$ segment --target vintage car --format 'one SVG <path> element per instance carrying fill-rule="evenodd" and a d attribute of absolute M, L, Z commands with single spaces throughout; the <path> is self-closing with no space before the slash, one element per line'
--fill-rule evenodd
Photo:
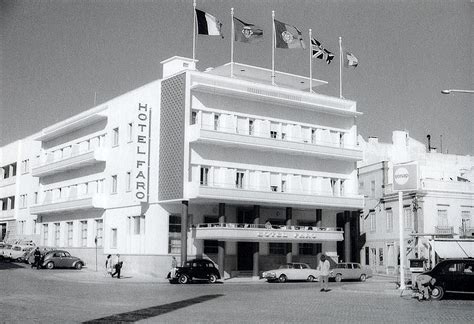
<path fill-rule="evenodd" d="M 170 283 L 177 283 L 184 284 L 192 282 L 194 280 L 205 280 L 210 283 L 214 283 L 221 278 L 218 270 L 213 262 L 209 260 L 205 259 L 193 259 L 195 260 L 186 261 L 183 267 L 177 267 L 172 271 L 168 272 L 167 278 Z"/>
<path fill-rule="evenodd" d="M 8 257 L 13 261 L 23 261 L 26 254 L 33 249 L 33 246 L 26 245 L 13 245 L 11 249 L 10 248 Z"/>
<path fill-rule="evenodd" d="M 474 261 L 473 257 L 468 259 L 447 259 L 440 262 L 431 270 L 423 273 L 418 276 L 417 281 L 421 279 L 422 276 L 427 276 L 425 281 L 430 283 L 432 287 L 431 294 L 431 298 L 435 300 L 439 300 L 444 297 L 445 292 L 465 294 L 474 294 Z"/>
<path fill-rule="evenodd" d="M 1 244 L 4 246 L 0 247 L 0 257 L 7 259 L 9 258 L 9 256 L 11 249 L 14 246 L 11 244 L 5 243 Z"/>
<path fill-rule="evenodd" d="M 368 278 L 372 276 L 372 269 L 363 267 L 358 263 L 352 263 L 338 263 L 332 270 L 330 274 L 330 278 L 334 278 L 338 282 L 348 279 L 364 281 Z"/>
<path fill-rule="evenodd" d="M 304 280 L 312 282 L 313 281 L 317 281 L 321 273 L 319 270 L 313 269 L 306 263 L 287 263 L 282 265 L 277 269 L 273 270 L 269 270 L 262 273 L 262 279 L 265 279 L 269 282 L 279 282 L 283 283 L 289 280 Z"/>
<path fill-rule="evenodd" d="M 42 259 L 41 263 L 41 267 L 44 267 L 48 269 L 59 268 L 74 268 L 80 270 L 86 264 L 80 258 L 72 256 L 69 252 L 62 250 L 53 250 L 46 253 Z"/>

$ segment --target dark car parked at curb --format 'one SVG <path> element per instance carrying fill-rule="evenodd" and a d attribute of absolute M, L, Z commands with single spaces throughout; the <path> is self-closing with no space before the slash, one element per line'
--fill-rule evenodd
<path fill-rule="evenodd" d="M 46 253 L 42 258 L 41 262 L 41 266 L 48 269 L 59 268 L 74 268 L 78 270 L 82 269 L 85 264 L 80 258 L 72 256 L 69 252 L 62 250 L 53 250 Z"/>
<path fill-rule="evenodd" d="M 172 271 L 168 272 L 167 279 L 172 283 L 177 283 L 184 284 L 192 282 L 194 280 L 205 280 L 210 283 L 214 283 L 221 278 L 218 270 L 213 262 L 209 260 L 203 259 L 195 259 L 188 261 L 186 261 L 183 267 L 176 267 L 174 271 L 174 277 Z"/>
<path fill-rule="evenodd" d="M 474 294 L 474 261 L 473 257 L 468 259 L 449 259 L 439 262 L 432 270 L 424 272 L 418 276 L 417 281 L 421 279 L 421 276 L 427 276 L 425 281 L 430 283 L 432 287 L 431 294 L 431 299 L 438 300 L 444 297 L 445 292 L 464 294 Z"/>

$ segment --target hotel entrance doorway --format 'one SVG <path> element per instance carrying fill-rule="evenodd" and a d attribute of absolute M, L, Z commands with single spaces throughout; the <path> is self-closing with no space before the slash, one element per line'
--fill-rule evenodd
<path fill-rule="evenodd" d="M 253 255 L 254 247 L 256 243 L 252 242 L 237 242 L 237 269 L 240 271 L 251 271 L 253 268 Z M 238 209 L 237 214 L 237 220 L 239 224 L 252 224 L 254 220 L 254 213 L 252 209 Z"/>

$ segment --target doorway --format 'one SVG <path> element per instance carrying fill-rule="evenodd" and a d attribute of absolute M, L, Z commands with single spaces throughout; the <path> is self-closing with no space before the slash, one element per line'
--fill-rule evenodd
<path fill-rule="evenodd" d="M 254 242 L 237 242 L 237 270 L 242 271 L 248 271 L 253 269 L 253 253 L 255 244 L 259 244 Z M 241 208 L 237 210 L 237 222 L 240 224 L 249 224 L 253 223 L 254 219 L 254 213 L 252 209 L 247 209 Z"/>

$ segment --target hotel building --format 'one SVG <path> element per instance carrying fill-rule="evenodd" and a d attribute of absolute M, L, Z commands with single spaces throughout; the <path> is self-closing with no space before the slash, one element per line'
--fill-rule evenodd
<path fill-rule="evenodd" d="M 48 127 L 31 137 L 39 152 L 30 158 L 31 166 L 30 181 L 36 184 L 37 197 L 29 207 L 29 223 L 37 223 L 37 244 L 64 248 L 85 259 L 89 267 L 94 267 L 96 252 L 101 266 L 105 255 L 118 253 L 125 259 L 125 271 L 135 271 L 165 276 L 170 266 L 171 256 L 177 256 L 178 260 L 203 257 L 213 259 L 224 277 L 243 275 L 258 276 L 260 272 L 290 261 L 302 261 L 316 267 L 318 254 L 325 253 L 335 260 L 357 261 L 359 257 L 359 216 L 364 204 L 363 196 L 358 195 L 357 164 L 362 158 L 362 150 L 357 146 L 356 102 L 309 92 L 309 78 L 275 71 L 275 87 L 271 81 L 271 70 L 235 63 L 232 78 L 229 64 L 200 72 L 192 59 L 174 57 L 163 61 L 163 78 L 124 94 L 77 115 Z M 15 162 L 1 158 L 4 168 Z M 325 81 L 313 80 L 313 86 L 323 85 Z M 33 234 L 25 230 L 22 235 Z"/>

